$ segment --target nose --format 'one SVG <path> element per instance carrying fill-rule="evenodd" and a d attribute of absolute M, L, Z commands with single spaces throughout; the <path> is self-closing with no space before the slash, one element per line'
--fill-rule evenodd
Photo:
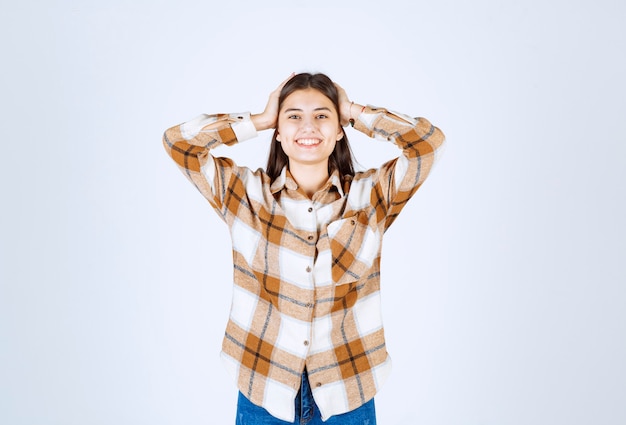
<path fill-rule="evenodd" d="M 301 125 L 302 130 L 313 131 L 316 127 L 314 118 L 308 117 L 307 117 L 302 120 Z"/>

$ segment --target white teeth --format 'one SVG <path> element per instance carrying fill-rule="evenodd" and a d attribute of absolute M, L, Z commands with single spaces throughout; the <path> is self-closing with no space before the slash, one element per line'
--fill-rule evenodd
<path fill-rule="evenodd" d="M 301 139 L 297 140 L 297 142 L 298 144 L 310 146 L 310 145 L 314 145 L 319 143 L 321 142 L 317 139 Z"/>

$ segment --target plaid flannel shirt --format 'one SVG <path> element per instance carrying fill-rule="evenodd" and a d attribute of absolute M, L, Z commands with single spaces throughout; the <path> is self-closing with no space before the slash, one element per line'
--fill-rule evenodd
<path fill-rule="evenodd" d="M 231 159 L 212 156 L 209 151 L 220 144 L 230 145 L 257 135 L 248 113 L 205 115 L 166 130 L 163 141 L 166 151 L 227 224 L 231 233 L 234 268 L 232 306 L 222 346 L 222 360 L 237 382 L 239 390 L 255 404 L 262 406 L 274 416 L 286 421 L 294 421 L 294 400 L 300 387 L 301 374 L 306 366 L 315 399 L 323 419 L 355 409 L 373 398 L 390 372 L 391 361 L 386 350 L 381 313 L 379 285 L 379 271 L 382 235 L 428 175 L 444 137 L 441 131 L 424 118 L 412 118 L 368 105 L 356 120 L 354 128 L 369 136 L 395 142 L 403 154 L 377 168 L 358 173 L 341 181 L 336 171 L 324 187 L 310 199 L 301 191 L 287 169 L 272 183 L 263 170 L 253 171 L 235 164 Z"/>

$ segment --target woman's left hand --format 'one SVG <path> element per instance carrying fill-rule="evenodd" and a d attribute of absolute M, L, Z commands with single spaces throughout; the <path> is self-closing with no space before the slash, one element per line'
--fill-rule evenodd
<path fill-rule="evenodd" d="M 339 118 L 340 124 L 344 127 L 348 125 L 351 115 L 351 111 L 352 103 L 349 99 L 345 90 L 339 85 L 335 83 L 338 92 L 339 114 Z"/>

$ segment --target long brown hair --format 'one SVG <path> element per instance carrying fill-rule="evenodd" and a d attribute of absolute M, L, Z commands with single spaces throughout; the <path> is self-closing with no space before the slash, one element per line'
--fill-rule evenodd
<path fill-rule="evenodd" d="M 291 78 L 283 87 L 279 96 L 279 112 L 284 101 L 289 95 L 298 90 L 312 88 L 318 91 L 331 100 L 339 116 L 339 99 L 337 89 L 331 79 L 324 74 L 320 73 L 313 74 L 309 73 L 300 73 Z M 351 150 L 345 132 L 342 127 L 343 137 L 336 144 L 334 149 L 329 158 L 328 165 L 330 175 L 334 170 L 338 170 L 341 180 L 346 176 L 354 176 L 354 168 Z M 284 152 L 276 138 L 279 130 L 275 129 L 272 139 L 266 167 L 266 172 L 273 182 L 280 174 L 282 170 L 289 162 L 288 156 Z"/>

